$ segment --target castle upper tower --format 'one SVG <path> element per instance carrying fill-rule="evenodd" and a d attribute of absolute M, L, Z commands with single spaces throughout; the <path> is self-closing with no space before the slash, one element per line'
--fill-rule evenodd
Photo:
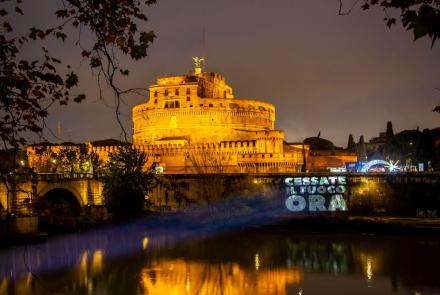
<path fill-rule="evenodd" d="M 275 115 L 275 108 L 272 104 L 255 100 L 243 99 L 234 99 L 233 90 L 226 82 L 225 78 L 217 73 L 202 71 L 202 64 L 204 60 L 199 58 L 194 58 L 196 67 L 194 72 L 184 75 L 158 78 L 156 84 L 149 86 L 149 100 L 145 103 L 133 107 L 133 117 L 134 129 L 133 141 L 135 145 L 150 144 L 158 144 L 171 141 L 188 142 L 188 143 L 226 141 L 249 139 L 249 132 L 262 131 L 269 131 L 274 129 Z"/>

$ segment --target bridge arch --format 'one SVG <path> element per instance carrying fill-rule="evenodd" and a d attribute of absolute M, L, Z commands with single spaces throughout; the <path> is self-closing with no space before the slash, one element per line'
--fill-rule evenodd
<path fill-rule="evenodd" d="M 76 188 L 68 184 L 59 183 L 47 184 L 37 193 L 40 198 L 45 198 L 49 201 L 57 201 L 57 196 L 62 199 L 68 202 L 75 207 L 75 210 L 79 209 L 82 213 L 82 211 L 86 204 L 85 204 L 83 199 L 80 194 Z"/>

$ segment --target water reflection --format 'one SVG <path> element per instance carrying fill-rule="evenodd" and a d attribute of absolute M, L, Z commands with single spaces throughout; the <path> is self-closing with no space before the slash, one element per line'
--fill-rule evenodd
<path fill-rule="evenodd" d="M 142 294 L 201 294 L 199 295 L 217 294 L 286 294 L 286 286 L 293 284 L 297 285 L 302 281 L 303 275 L 298 269 L 293 269 L 283 268 L 258 271 L 252 271 L 243 267 L 236 263 L 218 263 L 214 264 L 181 260 L 164 260 L 159 262 L 152 267 L 142 269 L 140 282 Z"/>
<path fill-rule="evenodd" d="M 0 294 L 130 294 L 201 294 L 296 294 L 439 294 L 438 268 L 440 264 L 440 239 L 416 237 L 378 237 L 374 236 L 291 233 L 275 234 L 248 232 L 207 238 L 199 238 L 176 243 L 166 237 L 141 235 L 137 240 L 138 252 L 116 257 L 108 254 L 109 248 L 96 247 L 101 243 L 91 244 L 80 252 L 76 251 L 69 254 L 78 253 L 72 266 L 45 273 L 35 273 L 31 270 L 18 276 L 0 276 Z M 36 259 L 28 252 L 29 260 Z M 54 262 L 58 257 L 52 256 Z"/>

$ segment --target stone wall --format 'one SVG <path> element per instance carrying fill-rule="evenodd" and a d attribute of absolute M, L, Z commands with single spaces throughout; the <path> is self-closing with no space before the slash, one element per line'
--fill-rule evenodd
<path fill-rule="evenodd" d="M 373 175 L 372 174 L 346 174 L 346 191 L 343 195 L 348 207 L 347 215 L 362 215 L 367 216 L 371 215 L 421 217 L 440 217 L 440 174 L 425 173 L 421 174 L 381 174 Z M 287 197 L 285 178 L 294 176 L 305 177 L 343 175 L 341 174 L 308 174 L 287 174 L 283 175 L 275 174 L 195 175 L 178 175 L 165 177 L 167 185 L 162 185 L 151 193 L 151 200 L 157 204 L 164 205 L 177 209 L 191 204 L 219 200 L 230 197 L 270 197 L 281 206 L 280 210 L 293 215 L 285 208 L 284 202 Z M 166 202 L 165 194 L 169 195 Z M 310 215 L 319 214 L 319 212 L 315 212 Z M 320 212 L 325 214 L 329 212 Z"/>

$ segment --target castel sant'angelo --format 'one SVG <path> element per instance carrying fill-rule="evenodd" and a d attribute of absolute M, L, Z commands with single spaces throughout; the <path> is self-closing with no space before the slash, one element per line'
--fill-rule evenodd
<path fill-rule="evenodd" d="M 358 160 L 355 155 L 332 151 L 318 154 L 303 143 L 289 143 L 285 141 L 283 130 L 275 130 L 276 113 L 274 104 L 258 100 L 235 98 L 232 87 L 227 84 L 225 78 L 218 73 L 202 71 L 203 59 L 193 58 L 195 62 L 195 70 L 185 75 L 158 78 L 156 84 L 149 86 L 149 98 L 147 102 L 138 105 L 133 108 L 133 146 L 147 154 L 148 158 L 147 166 L 165 174 L 233 173 L 288 173 L 325 170 L 329 167 L 345 167 L 345 162 Z M 108 159 L 108 154 L 117 150 L 119 142 L 115 140 L 105 140 L 82 144 L 73 144 L 49 145 L 52 151 L 64 148 L 78 148 L 85 145 L 89 152 L 95 152 L 104 161 Z M 41 145 L 34 145 L 27 148 L 30 167 L 41 157 Z"/>
<path fill-rule="evenodd" d="M 149 101 L 133 107 L 133 144 L 148 154 L 150 161 L 162 166 L 165 173 L 180 173 L 227 172 L 231 173 L 292 172 L 301 171 L 305 155 L 302 145 L 289 145 L 284 142 L 284 131 L 274 129 L 276 116 L 274 104 L 251 99 L 238 99 L 234 97 L 233 90 L 222 75 L 215 73 L 202 71 L 202 59 L 194 58 L 196 66 L 194 72 L 184 75 L 158 78 L 156 84 L 149 86 Z"/>

